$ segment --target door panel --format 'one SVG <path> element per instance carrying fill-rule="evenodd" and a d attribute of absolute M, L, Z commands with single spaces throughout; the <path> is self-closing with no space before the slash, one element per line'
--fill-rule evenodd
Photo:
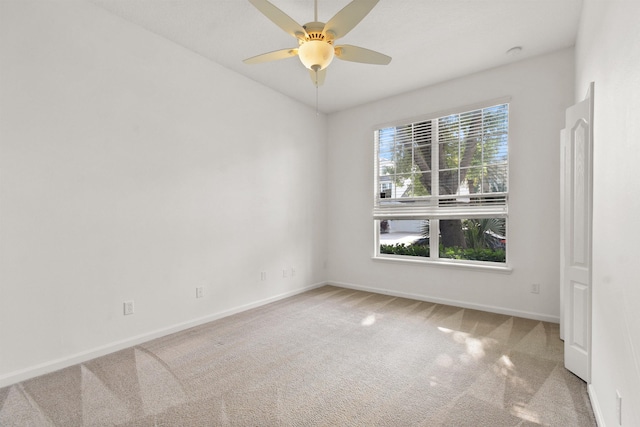
<path fill-rule="evenodd" d="M 588 173 L 589 169 L 588 164 L 588 126 L 585 120 L 579 119 L 572 131 L 570 145 L 572 160 L 570 165 L 571 180 L 570 185 L 572 190 L 568 196 L 571 204 L 570 211 L 572 221 L 570 230 L 571 232 L 571 248 L 570 253 L 572 257 L 570 261 L 573 267 L 580 268 L 588 268 L 588 256 L 589 248 L 587 242 L 589 233 L 588 228 L 589 209 L 588 204 Z"/>
<path fill-rule="evenodd" d="M 561 133 L 562 160 L 561 199 L 561 302 L 562 306 L 561 319 L 561 334 L 565 341 L 565 366 L 585 381 L 590 382 L 591 308 L 591 256 L 592 212 L 592 151 L 593 82 L 585 100 L 566 110 L 566 127 Z"/>
<path fill-rule="evenodd" d="M 572 291 L 572 296 L 571 300 L 574 306 L 572 310 L 574 315 L 573 322 L 573 332 L 571 335 L 572 342 L 569 344 L 577 350 L 581 350 L 586 353 L 588 341 L 587 334 L 588 329 L 587 318 L 581 314 L 584 313 L 588 310 L 589 288 L 581 283 L 573 282 L 571 283 Z"/>

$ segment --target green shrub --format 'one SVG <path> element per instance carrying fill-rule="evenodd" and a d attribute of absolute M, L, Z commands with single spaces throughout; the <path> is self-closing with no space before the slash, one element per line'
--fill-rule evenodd
<path fill-rule="evenodd" d="M 473 248 L 465 249 L 455 247 L 443 248 L 441 244 L 439 254 L 440 258 L 470 260 L 505 263 L 506 259 L 506 254 L 504 249 Z"/>
<path fill-rule="evenodd" d="M 505 250 L 501 249 L 474 248 L 465 249 L 454 247 L 445 248 L 440 244 L 439 258 L 481 261 L 503 263 L 507 260 Z M 380 254 L 388 254 L 409 256 L 428 257 L 430 256 L 429 246 L 425 245 L 400 244 L 390 245 L 381 244 L 380 247 Z"/>
<path fill-rule="evenodd" d="M 429 246 L 423 245 L 410 245 L 401 244 L 389 245 L 382 244 L 380 247 L 380 253 L 386 254 L 390 254 L 412 256 L 429 257 L 430 255 Z"/>

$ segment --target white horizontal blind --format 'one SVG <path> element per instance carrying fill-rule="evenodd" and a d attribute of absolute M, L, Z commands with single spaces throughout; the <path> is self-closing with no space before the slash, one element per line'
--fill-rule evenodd
<path fill-rule="evenodd" d="M 378 159 L 378 177 L 381 191 L 390 188 L 384 195 L 385 198 L 397 199 L 427 196 L 430 192 L 428 181 L 430 181 L 430 172 L 432 141 L 432 121 L 424 121 L 391 128 L 377 130 L 378 139 L 377 144 L 379 154 Z"/>
<path fill-rule="evenodd" d="M 409 218 L 451 218 L 482 217 L 503 217 L 507 215 L 508 185 L 508 103 L 488 107 L 417 122 L 376 130 L 376 193 L 374 211 L 374 219 Z M 432 187 L 431 182 L 439 183 Z"/>
<path fill-rule="evenodd" d="M 482 199 L 456 200 L 441 199 L 439 204 L 434 205 L 422 203 L 418 200 L 387 203 L 374 207 L 373 215 L 375 219 L 410 219 L 443 218 L 455 219 L 472 217 L 473 218 L 499 218 L 506 217 L 507 214 L 506 193 L 498 196 L 493 200 Z"/>

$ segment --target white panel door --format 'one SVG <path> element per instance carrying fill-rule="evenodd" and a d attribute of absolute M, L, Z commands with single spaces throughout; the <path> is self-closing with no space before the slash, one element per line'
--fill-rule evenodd
<path fill-rule="evenodd" d="M 566 127 L 561 132 L 562 156 L 562 166 L 561 195 L 562 199 L 561 272 L 561 329 L 564 340 L 565 367 L 587 382 L 590 382 L 591 314 L 591 260 L 592 212 L 592 174 L 593 84 L 592 82 L 585 100 L 567 109 L 566 114 Z"/>

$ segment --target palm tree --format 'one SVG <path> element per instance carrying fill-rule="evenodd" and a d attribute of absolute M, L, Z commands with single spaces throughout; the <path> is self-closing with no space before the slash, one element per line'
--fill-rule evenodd
<path fill-rule="evenodd" d="M 506 222 L 504 218 L 483 218 L 479 219 L 468 219 L 463 221 L 463 231 L 466 243 L 468 248 L 479 249 L 497 249 L 503 244 L 501 241 L 504 237 L 506 230 Z"/>

